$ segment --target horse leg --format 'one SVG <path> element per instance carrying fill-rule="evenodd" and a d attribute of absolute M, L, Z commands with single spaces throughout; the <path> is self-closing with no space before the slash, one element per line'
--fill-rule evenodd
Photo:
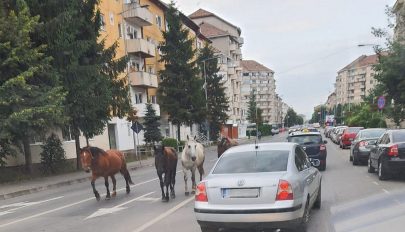
<path fill-rule="evenodd" d="M 113 184 L 113 188 L 112 197 L 115 197 L 116 195 L 116 180 L 114 175 L 112 175 L 110 176 Z"/>
<path fill-rule="evenodd" d="M 164 184 L 166 188 L 165 198 L 165 202 L 166 200 L 168 203 L 169 199 L 169 190 L 170 180 L 170 176 L 168 171 L 166 171 L 164 179 Z"/>
<path fill-rule="evenodd" d="M 188 196 L 189 194 L 187 183 L 188 178 L 187 174 L 187 170 L 185 169 L 183 169 L 184 178 L 185 184 L 185 195 Z"/>
<path fill-rule="evenodd" d="M 104 177 L 105 181 L 105 185 L 107 193 L 106 196 L 106 200 L 109 200 L 111 198 L 109 189 L 109 185 L 108 176 Z"/>
<path fill-rule="evenodd" d="M 98 192 L 95 187 L 95 181 L 96 177 L 94 176 L 93 176 L 91 181 L 91 185 L 93 189 L 93 194 L 94 192 L 97 201 L 98 201 L 100 200 L 100 196 Z"/>
<path fill-rule="evenodd" d="M 198 169 L 200 176 L 200 181 L 201 183 L 204 174 L 204 170 L 203 165 L 202 165 L 198 167 Z"/>
<path fill-rule="evenodd" d="M 120 173 L 123 175 L 126 182 L 126 192 L 127 194 L 130 193 L 130 188 L 129 184 L 133 184 L 132 180 L 127 168 L 126 169 L 126 164 L 125 166 L 121 168 Z"/>
<path fill-rule="evenodd" d="M 195 194 L 196 188 L 195 173 L 195 169 L 196 168 L 192 169 L 192 177 L 191 175 L 192 183 L 192 192 L 190 193 Z"/>
<path fill-rule="evenodd" d="M 162 201 L 166 200 L 165 199 L 164 186 L 163 178 L 162 176 L 163 174 L 159 172 L 156 174 L 158 174 L 160 185 L 162 196 Z"/>
<path fill-rule="evenodd" d="M 170 190 L 170 194 L 172 199 L 176 198 L 175 197 L 175 193 L 174 189 L 175 183 L 175 178 L 176 172 L 175 170 L 171 173 L 171 177 Z"/>

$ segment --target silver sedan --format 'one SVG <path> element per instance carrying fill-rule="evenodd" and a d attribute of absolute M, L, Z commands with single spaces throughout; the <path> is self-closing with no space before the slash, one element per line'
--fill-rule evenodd
<path fill-rule="evenodd" d="M 321 202 L 321 173 L 311 165 L 304 150 L 296 143 L 265 143 L 263 144 L 251 144 L 234 147 L 226 151 L 219 159 L 205 179 L 198 184 L 195 199 L 195 212 L 197 220 L 203 232 L 218 231 L 219 228 L 244 228 L 250 231 L 272 228 L 277 229 L 292 229 L 298 231 L 306 231 L 306 225 L 309 220 L 311 207 L 320 208 Z"/>

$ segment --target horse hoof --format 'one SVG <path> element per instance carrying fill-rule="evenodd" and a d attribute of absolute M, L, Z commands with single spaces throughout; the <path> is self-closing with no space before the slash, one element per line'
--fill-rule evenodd
<path fill-rule="evenodd" d="M 126 188 L 126 193 L 129 194 L 130 192 L 130 188 L 128 188 L 130 187 Z"/>
<path fill-rule="evenodd" d="M 114 197 L 116 197 L 116 192 L 113 192 L 111 196 Z"/>
<path fill-rule="evenodd" d="M 106 196 L 105 200 L 110 200 L 111 198 L 111 196 Z"/>
<path fill-rule="evenodd" d="M 190 193 L 189 192 L 185 192 L 185 196 L 189 196 Z"/>
<path fill-rule="evenodd" d="M 175 199 L 176 195 L 175 197 L 175 194 L 171 194 L 171 198 L 174 199 Z"/>
<path fill-rule="evenodd" d="M 96 200 L 99 201 L 100 201 L 100 197 L 96 197 Z"/>

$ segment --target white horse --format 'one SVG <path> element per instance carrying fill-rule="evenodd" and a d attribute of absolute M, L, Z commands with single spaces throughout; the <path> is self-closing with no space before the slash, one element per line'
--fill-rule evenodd
<path fill-rule="evenodd" d="M 195 141 L 196 137 L 195 136 L 193 140 L 190 140 L 189 136 L 187 136 L 187 142 L 182 152 L 181 160 L 182 164 L 185 184 L 185 195 L 189 195 L 188 187 L 187 184 L 188 178 L 187 171 L 189 170 L 191 171 L 192 189 L 192 194 L 194 194 L 196 189 L 195 172 L 196 168 L 197 170 L 197 167 L 200 175 L 200 181 L 201 181 L 204 174 L 204 170 L 203 166 L 205 158 L 203 145 Z"/>

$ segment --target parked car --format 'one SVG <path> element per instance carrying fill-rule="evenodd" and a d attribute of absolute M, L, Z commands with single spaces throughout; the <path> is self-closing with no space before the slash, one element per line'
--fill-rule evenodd
<path fill-rule="evenodd" d="M 360 130 L 355 138 L 352 142 L 350 149 L 350 161 L 353 161 L 353 165 L 357 165 L 362 162 L 367 162 L 368 159 L 370 154 L 370 149 L 372 146 L 378 139 L 386 130 L 387 129 L 379 128 L 375 128 L 371 129 L 366 129 Z"/>
<path fill-rule="evenodd" d="M 326 138 L 330 138 L 332 132 L 334 131 L 335 127 L 332 127 L 326 131 L 325 136 Z"/>
<path fill-rule="evenodd" d="M 331 126 L 326 126 L 324 129 L 324 134 L 326 138 L 328 133 L 333 127 Z"/>
<path fill-rule="evenodd" d="M 345 128 L 347 128 L 347 126 L 338 126 L 340 127 L 336 127 L 331 135 L 331 139 L 335 144 L 339 144 L 340 140 L 340 138 Z"/>
<path fill-rule="evenodd" d="M 279 134 L 280 132 L 278 125 L 274 124 L 272 126 L 271 132 L 274 136 L 274 134 Z"/>
<path fill-rule="evenodd" d="M 352 142 L 356 136 L 359 131 L 365 128 L 361 127 L 349 127 L 345 129 L 344 129 L 342 134 L 341 137 L 339 144 L 340 148 L 345 149 L 346 147 L 350 147 Z"/>
<path fill-rule="evenodd" d="M 400 130 L 387 130 L 372 146 L 370 151 L 370 155 L 368 161 L 368 172 L 372 173 L 377 170 L 378 176 L 380 180 L 385 180 L 391 177 L 395 174 L 405 171 L 405 128 Z"/>
<path fill-rule="evenodd" d="M 202 232 L 216 231 L 220 228 L 234 229 L 238 228 L 251 229 L 297 229 L 304 232 L 309 219 L 309 215 L 312 207 L 321 208 L 321 173 L 312 166 L 301 146 L 293 143 L 265 143 L 256 145 L 252 144 L 233 147 L 227 150 L 218 160 L 204 180 L 198 184 L 195 196 L 195 204 L 194 211 Z"/>
<path fill-rule="evenodd" d="M 320 132 L 294 132 L 287 137 L 288 142 L 296 143 L 302 146 L 309 158 L 319 170 L 324 171 L 326 168 L 326 162 L 327 152 L 326 145 L 327 141 L 323 141 Z"/>

